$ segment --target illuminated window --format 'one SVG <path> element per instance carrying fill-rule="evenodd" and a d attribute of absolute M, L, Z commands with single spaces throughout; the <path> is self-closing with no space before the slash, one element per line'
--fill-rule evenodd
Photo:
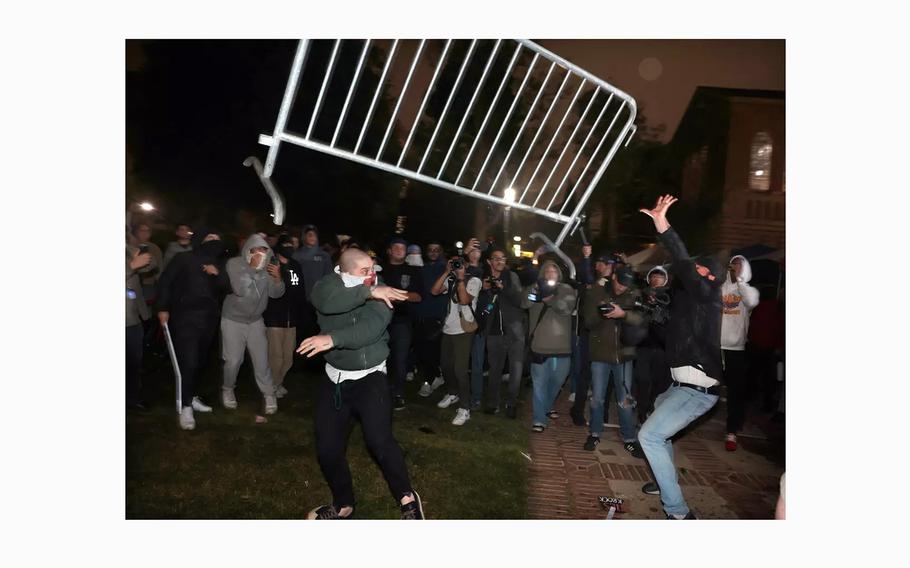
<path fill-rule="evenodd" d="M 750 159 L 749 186 L 751 190 L 762 191 L 767 191 L 770 189 L 772 149 L 772 140 L 769 134 L 765 132 L 758 132 L 753 138 L 751 146 Z"/>

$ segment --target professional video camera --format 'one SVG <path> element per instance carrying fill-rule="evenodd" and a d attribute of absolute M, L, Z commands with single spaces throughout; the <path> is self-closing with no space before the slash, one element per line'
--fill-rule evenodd
<path fill-rule="evenodd" d="M 644 295 L 641 299 L 636 299 L 634 303 L 634 308 L 647 314 L 653 323 L 662 324 L 666 323 L 669 319 L 669 307 L 671 299 L 668 293 L 664 292 L 656 292 L 656 293 Z"/>
<path fill-rule="evenodd" d="M 557 284 L 557 280 L 538 280 L 536 285 L 528 295 L 528 299 L 533 302 L 540 302 L 545 298 L 552 295 L 555 291 Z"/>

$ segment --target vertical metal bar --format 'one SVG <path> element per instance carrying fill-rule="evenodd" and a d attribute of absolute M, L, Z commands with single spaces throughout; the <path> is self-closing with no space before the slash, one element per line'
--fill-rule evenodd
<path fill-rule="evenodd" d="M 316 103 L 313 114 L 310 119 L 305 138 L 309 139 L 318 117 L 322 105 L 326 87 L 334 71 L 334 62 L 342 40 L 336 40 L 328 63 L 327 68 Z"/>
<path fill-rule="evenodd" d="M 571 72 L 567 71 L 565 76 L 560 86 L 549 107 L 527 149 L 525 154 L 516 171 L 509 183 L 507 187 L 512 187 L 524 166 L 546 123 L 548 121 L 555 104 L 560 97 L 568 80 L 572 76 Z"/>
<path fill-rule="evenodd" d="M 389 55 L 385 64 L 375 91 L 367 114 L 354 149 L 355 154 L 358 152 L 363 140 L 366 131 L 372 119 L 376 104 L 380 95 L 385 78 L 395 56 L 399 40 L 395 39 L 392 44 Z"/>
<path fill-rule="evenodd" d="M 463 76 L 465 70 L 469 64 L 473 56 L 477 41 L 475 38 L 471 44 L 459 71 L 456 81 L 451 91 L 429 142 L 419 165 L 416 171 L 420 173 L 427 159 L 431 152 L 432 147 L 443 123 L 445 119 L 451 103 L 456 93 L 460 86 Z"/>
<path fill-rule="evenodd" d="M 566 198 L 559 212 L 561 214 L 579 185 L 590 166 L 594 162 L 595 158 L 601 147 L 606 140 L 615 123 L 625 106 L 625 100 L 622 104 L 614 116 L 613 119 L 605 132 L 600 142 L 593 152 L 589 161 L 586 165 L 572 189 Z M 622 142 L 620 139 L 618 143 Z"/>
<path fill-rule="evenodd" d="M 300 40 L 298 44 L 276 122 L 271 145 L 268 151 L 263 176 L 267 178 L 271 176 L 274 169 L 280 145 L 280 135 L 284 133 L 291 106 L 292 106 L 296 95 L 302 70 L 308 50 L 309 40 Z"/>
<path fill-rule="evenodd" d="M 524 197 L 534 180 L 545 160 L 547 155 L 558 137 L 561 130 L 569 114 L 572 110 L 577 99 L 587 82 L 587 79 L 582 78 L 577 90 L 571 101 L 567 107 L 559 124 L 541 158 L 531 176 L 528 183 L 517 201 L 521 203 Z"/>
<path fill-rule="evenodd" d="M 355 74 L 345 100 L 340 117 L 331 141 L 330 146 L 334 147 L 345 119 L 350 101 L 362 75 L 363 65 L 371 42 L 368 38 L 365 43 L 360 56 Z"/>
<path fill-rule="evenodd" d="M 376 156 L 376 160 L 379 160 L 387 142 L 390 134 L 395 122 L 401 103 L 408 88 L 418 61 L 423 51 L 426 40 L 421 40 L 411 65 L 404 85 L 400 93 L 390 120 L 385 133 L 382 143 Z"/>
<path fill-rule="evenodd" d="M 522 136 L 525 128 L 530 118 L 533 114 L 536 106 L 550 78 L 555 67 L 555 62 L 552 62 L 546 76 L 531 105 L 527 114 L 520 127 L 517 135 L 510 148 L 510 149 L 490 187 L 488 195 L 492 194 L 493 189 L 498 181 L 518 142 Z"/>
<path fill-rule="evenodd" d="M 400 167 L 409 147 L 418 126 L 427 102 L 435 87 L 440 71 L 445 64 L 448 53 L 451 46 L 452 40 L 447 40 L 442 54 L 440 60 L 435 69 L 428 88 L 426 92 L 416 115 L 407 139 L 396 165 Z"/>
<path fill-rule="evenodd" d="M 456 178 L 455 185 L 457 185 L 484 131 L 488 121 L 491 116 L 494 109 L 499 100 L 505 85 L 508 81 L 515 63 L 521 51 L 522 45 L 518 44 L 507 69 L 501 81 L 493 101 L 489 108 L 478 132 L 474 139 L 470 149 Z"/>
<path fill-rule="evenodd" d="M 619 147 L 619 143 L 622 137 L 622 132 L 613 145 L 607 157 L 601 165 L 585 192 L 579 200 L 572 214 L 572 219 L 577 219 L 591 194 L 612 160 Z M 624 106 L 627 102 L 630 108 L 630 115 L 623 130 L 623 132 L 632 127 L 637 114 L 637 107 L 634 99 L 624 100 Z M 572 222 L 565 224 L 555 243 L 559 245 L 568 234 L 571 229 Z"/>
<path fill-rule="evenodd" d="M 560 155 L 543 184 L 533 205 L 536 206 L 536 204 L 548 184 L 558 168 L 558 166 L 568 149 L 571 145 L 574 138 L 583 123 L 597 96 L 600 92 L 600 88 L 596 87 L 594 92 L 581 117 L 569 137 Z"/>
<path fill-rule="evenodd" d="M 585 138 L 576 155 L 560 182 L 555 189 L 553 197 L 547 207 L 547 210 L 557 195 L 582 154 L 582 151 L 595 131 L 603 115 L 611 103 L 613 97 L 612 92 L 606 103 L 598 115 L 591 129 Z M 535 207 L 537 202 L 543 194 L 543 189 L 538 195 L 533 205 Z"/>
<path fill-rule="evenodd" d="M 472 110 L 478 95 L 485 83 L 489 71 L 501 45 L 502 39 L 496 41 L 493 49 L 484 69 L 482 76 L 474 92 L 467 108 L 462 118 L 442 164 L 437 174 L 436 179 L 440 178 L 447 165 L 465 124 Z"/>
<path fill-rule="evenodd" d="M 480 169 L 471 190 L 475 189 L 493 153 L 507 123 L 511 117 L 517 104 L 521 97 L 540 55 L 535 53 L 528 70 L 510 107 L 499 129 L 492 145 Z"/>

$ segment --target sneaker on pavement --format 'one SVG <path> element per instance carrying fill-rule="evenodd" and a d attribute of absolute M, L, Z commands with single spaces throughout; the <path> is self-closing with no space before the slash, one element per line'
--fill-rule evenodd
<path fill-rule="evenodd" d="M 333 505 L 329 504 L 318 507 L 310 511 L 307 516 L 307 520 L 339 520 L 350 519 L 353 515 L 353 511 L 348 515 L 344 516 L 340 516 Z"/>
<path fill-rule="evenodd" d="M 685 516 L 681 518 L 674 515 L 668 514 L 666 518 L 669 520 L 697 520 L 697 518 L 693 512 L 690 510 Z"/>
<path fill-rule="evenodd" d="M 288 390 L 282 385 L 279 385 L 276 389 L 275 394 L 276 398 L 283 398 L 287 393 L 288 395 Z"/>
<path fill-rule="evenodd" d="M 266 395 L 264 398 L 265 402 L 265 406 L 264 410 L 267 415 L 275 414 L 278 408 L 277 400 L 276 396 L 272 395 Z"/>
<path fill-rule="evenodd" d="M 419 495 L 415 490 L 410 493 L 414 497 L 414 501 L 400 506 L 403 520 L 423 520 L 425 519 L 421 500 Z"/>
<path fill-rule="evenodd" d="M 470 411 L 465 409 L 459 408 L 456 413 L 455 417 L 452 422 L 453 425 L 459 426 L 464 425 L 465 422 L 470 419 Z"/>
<path fill-rule="evenodd" d="M 180 426 L 183 430 L 193 430 L 195 427 L 195 422 L 193 414 L 193 407 L 183 407 L 180 414 L 179 418 L 179 422 Z"/>
<path fill-rule="evenodd" d="M 393 409 L 396 410 L 401 410 L 405 408 L 405 401 L 404 397 L 398 396 L 396 396 L 394 402 Z"/>
<path fill-rule="evenodd" d="M 589 435 L 586 441 L 583 446 L 585 450 L 590 451 L 594 451 L 595 447 L 599 444 L 600 440 L 598 436 Z"/>
<path fill-rule="evenodd" d="M 574 403 L 575 401 L 575 394 L 573 391 L 568 397 L 568 402 Z"/>
<path fill-rule="evenodd" d="M 203 403 L 199 397 L 193 397 L 192 402 L 192 409 L 198 412 L 207 413 L 212 412 L 212 407 L 207 405 Z"/>
<path fill-rule="evenodd" d="M 736 451 L 737 447 L 737 439 L 736 435 L 732 433 L 727 433 L 725 440 L 725 449 L 731 452 Z"/>
<path fill-rule="evenodd" d="M 429 382 L 425 382 L 421 386 L 418 392 L 419 396 L 424 397 L 424 398 L 428 397 L 432 394 L 433 390 Z"/>
<path fill-rule="evenodd" d="M 512 405 L 506 405 L 505 413 L 508 419 L 516 419 L 517 417 L 517 410 L 516 406 Z"/>
<path fill-rule="evenodd" d="M 414 380 L 415 376 L 414 372 L 412 371 L 411 371 L 407 373 L 405 380 L 407 382 L 411 382 Z"/>
<path fill-rule="evenodd" d="M 536 424 L 532 425 L 532 431 L 536 433 L 541 433 L 545 431 L 546 426 L 542 424 Z"/>
<path fill-rule="evenodd" d="M 431 385 L 430 384 L 431 391 L 434 391 L 445 384 L 445 379 L 441 376 L 437 376 L 433 381 Z"/>
<path fill-rule="evenodd" d="M 452 404 L 459 401 L 459 397 L 456 395 L 447 394 L 436 404 L 440 408 L 448 408 Z"/>
<path fill-rule="evenodd" d="M 624 448 L 634 457 L 641 459 L 645 459 L 645 455 L 642 448 L 638 441 L 632 441 L 630 442 L 624 442 Z"/>
<path fill-rule="evenodd" d="M 555 410 L 551 410 L 547 412 L 547 417 L 551 420 L 555 420 L 559 418 L 559 412 Z"/>
<path fill-rule="evenodd" d="M 237 409 L 237 401 L 235 397 L 233 389 L 226 389 L 222 388 L 222 400 L 223 406 L 227 409 Z"/>
<path fill-rule="evenodd" d="M 659 487 L 657 483 L 652 481 L 647 483 L 642 486 L 641 491 L 646 494 L 653 495 L 659 495 L 660 491 Z"/>

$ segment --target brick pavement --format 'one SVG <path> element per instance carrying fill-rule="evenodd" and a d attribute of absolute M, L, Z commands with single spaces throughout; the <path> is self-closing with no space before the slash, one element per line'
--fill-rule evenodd
<path fill-rule="evenodd" d="M 543 433 L 530 435 L 530 464 L 528 512 L 531 519 L 606 519 L 606 514 L 598 500 L 599 495 L 624 498 L 624 510 L 615 519 L 665 519 L 659 496 L 645 495 L 639 490 L 644 483 L 653 479 L 646 460 L 634 458 L 624 449 L 616 426 L 606 428 L 595 451 L 585 451 L 582 446 L 587 436 L 587 427 L 574 426 L 569 415 L 568 393 L 562 392 L 555 406 L 560 415 Z M 783 427 L 763 420 L 760 428 L 750 422 L 739 438 L 739 449 L 728 453 L 723 446 L 726 410 L 722 401 L 704 417 L 685 431 L 674 444 L 674 454 L 681 487 L 689 505 L 701 519 L 773 519 L 780 475 L 783 471 Z M 530 405 L 524 405 L 525 422 L 530 423 Z M 617 417 L 615 403 L 611 403 L 609 417 Z"/>

